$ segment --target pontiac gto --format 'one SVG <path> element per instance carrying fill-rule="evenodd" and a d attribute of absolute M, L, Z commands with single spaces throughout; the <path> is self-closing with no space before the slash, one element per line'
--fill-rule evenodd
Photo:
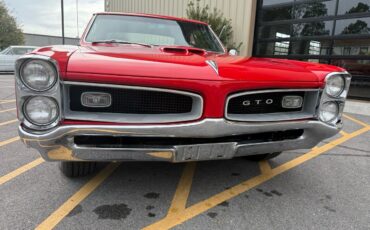
<path fill-rule="evenodd" d="M 83 176 L 95 170 L 97 161 L 157 161 L 180 162 L 223 159 L 243 156 L 253 160 L 268 159 L 276 156 L 282 151 L 314 147 L 321 141 L 338 133 L 342 127 L 341 117 L 351 78 L 345 70 L 335 66 L 287 60 L 236 56 L 234 51 L 228 53 L 210 27 L 202 22 L 172 17 L 153 15 L 110 13 L 98 13 L 93 16 L 78 46 L 56 46 L 42 47 L 16 61 L 16 87 L 18 115 L 20 121 L 19 134 L 25 144 L 38 150 L 46 161 L 60 161 L 61 171 L 68 177 Z"/>

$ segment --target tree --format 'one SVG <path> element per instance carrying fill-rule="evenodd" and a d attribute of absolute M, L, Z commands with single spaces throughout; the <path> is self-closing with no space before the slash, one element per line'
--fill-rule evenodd
<path fill-rule="evenodd" d="M 196 4 L 193 1 L 189 2 L 186 12 L 188 18 L 205 22 L 210 25 L 214 32 L 218 35 L 220 39 L 227 49 L 237 49 L 237 50 L 241 47 L 242 43 L 237 44 L 233 42 L 233 31 L 231 23 L 231 19 L 226 19 L 221 11 L 216 8 L 211 10 L 208 4 L 202 8 L 200 6 L 200 0 L 196 0 Z"/>
<path fill-rule="evenodd" d="M 19 45 L 24 44 L 24 37 L 22 31 L 17 24 L 15 18 L 10 15 L 7 8 L 5 7 L 4 3 L 0 0 L 0 50 L 1 50 L 11 45 Z"/>
<path fill-rule="evenodd" d="M 370 8 L 369 5 L 365 4 L 361 2 L 355 7 L 352 7 L 348 12 L 347 10 L 346 14 L 353 13 L 368 12 L 370 12 Z"/>
<path fill-rule="evenodd" d="M 361 20 L 358 20 L 354 23 L 352 23 L 343 29 L 342 34 L 369 34 L 370 32 L 370 28 L 369 28 L 367 23 Z"/>

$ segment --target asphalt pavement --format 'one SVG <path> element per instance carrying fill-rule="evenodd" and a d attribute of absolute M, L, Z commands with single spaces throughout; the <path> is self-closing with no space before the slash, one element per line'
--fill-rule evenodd
<path fill-rule="evenodd" d="M 58 163 L 44 162 L 35 150 L 26 148 L 18 139 L 13 75 L 0 75 L 0 229 L 170 229 L 251 229 L 370 229 L 370 116 L 356 114 L 355 108 L 347 111 L 345 115 L 343 132 L 312 149 L 289 151 L 272 160 L 259 162 L 250 162 L 242 158 L 229 160 L 178 164 L 146 162 L 129 162 L 102 164 L 100 171 L 93 175 L 77 179 L 68 179 L 59 172 Z M 370 109 L 370 103 L 364 103 L 361 107 Z"/>

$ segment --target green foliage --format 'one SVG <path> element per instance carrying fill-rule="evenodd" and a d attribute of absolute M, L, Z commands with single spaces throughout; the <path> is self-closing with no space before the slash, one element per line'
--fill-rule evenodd
<path fill-rule="evenodd" d="M 347 15 L 349 13 L 355 13 L 370 12 L 370 9 L 369 5 L 365 4 L 361 2 L 355 7 L 352 7 L 347 13 L 346 11 Z"/>
<path fill-rule="evenodd" d="M 366 22 L 361 20 L 358 20 L 354 23 L 352 23 L 343 29 L 342 34 L 369 34 L 370 32 L 370 28 L 369 28 L 367 23 Z"/>
<path fill-rule="evenodd" d="M 24 44 L 24 37 L 22 31 L 18 26 L 16 22 L 15 18 L 10 15 L 7 9 L 2 1 L 0 1 L 0 50 L 2 50 L 7 47 L 11 45 L 20 45 Z"/>
<path fill-rule="evenodd" d="M 233 31 L 231 23 L 231 19 L 226 19 L 221 11 L 216 8 L 215 7 L 212 11 L 209 6 L 201 7 L 200 4 L 200 0 L 196 0 L 196 4 L 192 1 L 188 4 L 188 8 L 186 9 L 187 17 L 191 19 L 202 21 L 208 23 L 214 31 L 218 36 L 227 49 L 235 49 L 239 50 L 242 44 L 242 43 L 237 44 L 233 42 Z"/>

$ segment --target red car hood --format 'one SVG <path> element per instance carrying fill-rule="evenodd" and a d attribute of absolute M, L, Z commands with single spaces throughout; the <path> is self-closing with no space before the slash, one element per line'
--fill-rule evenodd
<path fill-rule="evenodd" d="M 225 55 L 205 54 L 197 52 L 190 52 L 186 48 L 169 50 L 163 50 L 163 48 L 157 47 L 150 48 L 133 45 L 113 45 L 80 47 L 77 51 L 73 53 L 69 60 L 66 73 L 85 73 L 123 76 L 144 77 L 169 78 L 209 80 L 226 81 L 231 80 L 254 81 L 281 81 L 304 82 L 315 82 L 322 81 L 324 76 L 329 72 L 338 71 L 339 68 L 331 66 L 284 60 L 260 58 L 249 58 Z M 218 65 L 218 74 L 206 61 L 212 60 Z"/>

